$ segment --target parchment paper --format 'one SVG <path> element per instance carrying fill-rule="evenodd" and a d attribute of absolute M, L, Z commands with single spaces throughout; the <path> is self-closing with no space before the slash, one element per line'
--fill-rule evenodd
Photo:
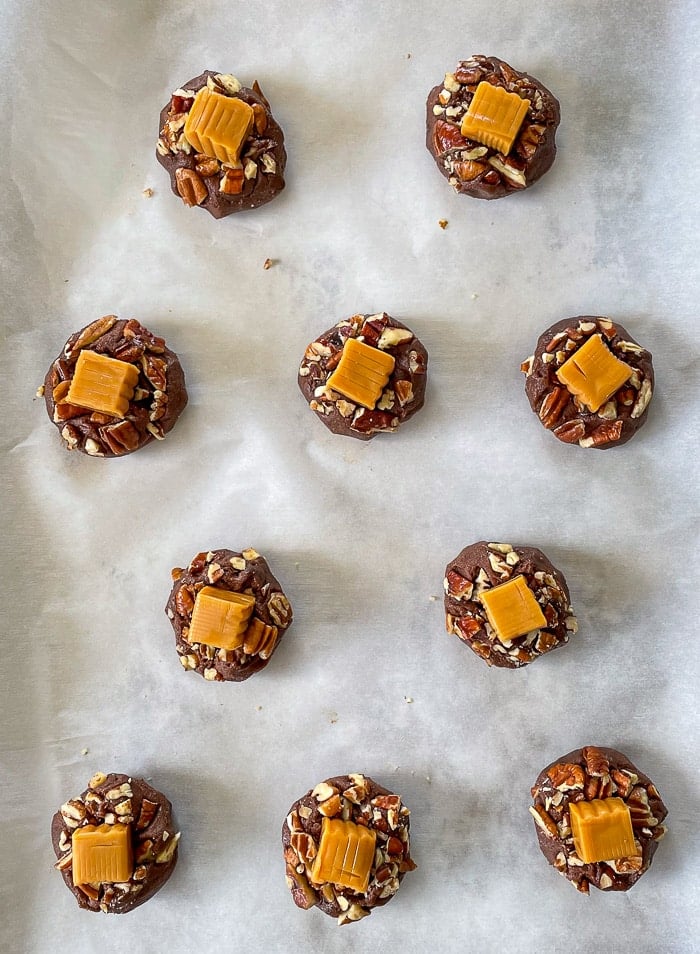
<path fill-rule="evenodd" d="M 4 614 L 0 948 L 14 952 L 425 952 L 688 952 L 698 949 L 697 496 L 697 19 L 692 2 L 370 2 L 14 2 L 4 6 L 3 269 Z M 178 351 L 187 374 L 191 404 L 167 440 L 123 460 L 103 461 L 66 453 L 33 392 L 69 334 L 105 312 L 137 317 Z M 296 910 L 285 885 L 278 834 L 290 803 L 324 777 L 363 771 L 400 793 L 412 811 L 412 851 L 419 865 L 390 904 L 360 924 L 340 929 L 320 912 Z M 590 742 L 619 748 L 655 780 L 668 805 L 670 832 L 644 879 L 627 894 L 580 896 L 540 855 L 528 810 L 530 786 L 545 763 Z M 497 55 L 540 78 L 562 101 L 559 156 L 551 172 L 529 193 L 489 204 L 453 194 L 423 146 L 426 92 L 460 59 L 477 52 Z M 267 208 L 219 222 L 178 202 L 153 155 L 159 111 L 173 89 L 206 67 L 260 81 L 288 138 L 288 189 Z M 97 769 L 145 776 L 172 799 L 183 834 L 178 869 L 161 894 L 125 918 L 81 912 L 52 867 L 49 818 Z M 526 403 L 519 366 L 549 323 L 577 314 L 610 315 L 653 351 L 658 383 L 649 422 L 629 446 L 600 454 L 560 444 L 542 428 Z M 482 538 L 539 545 L 568 578 L 581 633 L 566 647 L 520 672 L 492 671 L 444 629 L 441 590 L 443 567 L 464 545 Z M 268 669 L 245 684 L 210 684 L 181 670 L 165 614 L 171 568 L 216 545 L 264 552 L 295 608 L 295 621 Z M 364 444 L 327 433 L 296 391 L 296 369 L 305 344 L 341 317 L 384 309 L 413 328 L 430 350 L 428 404 L 400 433 Z"/>

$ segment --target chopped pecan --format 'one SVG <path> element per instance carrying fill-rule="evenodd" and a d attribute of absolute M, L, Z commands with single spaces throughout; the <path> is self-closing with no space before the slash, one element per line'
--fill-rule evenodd
<path fill-rule="evenodd" d="M 584 438 L 579 441 L 580 445 L 586 447 L 595 447 L 616 441 L 620 437 L 623 425 L 621 419 L 613 422 L 607 422 L 597 427 L 588 437 Z"/>
<path fill-rule="evenodd" d="M 187 616 L 191 614 L 194 608 L 194 597 L 189 587 L 185 585 L 178 589 L 175 598 L 175 605 L 177 613 L 182 616 Z"/>
<path fill-rule="evenodd" d="M 590 775 L 600 777 L 609 775 L 610 771 L 610 766 L 608 758 L 599 748 L 592 746 L 587 746 L 582 749 L 582 753 L 585 763 L 586 772 Z"/>
<path fill-rule="evenodd" d="M 138 447 L 140 438 L 138 432 L 131 422 L 126 419 L 116 424 L 101 428 L 100 435 L 111 451 L 116 455 L 120 455 L 134 450 Z"/>
<path fill-rule="evenodd" d="M 292 832 L 290 839 L 290 844 L 302 861 L 307 864 L 315 858 L 317 851 L 317 847 L 315 841 L 308 833 L 302 832 Z"/>
<path fill-rule="evenodd" d="M 547 394 L 540 405 L 539 416 L 544 426 L 549 429 L 552 429 L 560 417 L 563 411 L 570 399 L 570 394 L 566 388 L 555 387 Z"/>
<path fill-rule="evenodd" d="M 539 828 L 545 832 L 549 837 L 558 838 L 558 832 L 557 827 L 550 815 L 540 806 L 536 805 L 528 807 L 530 812 Z"/>
<path fill-rule="evenodd" d="M 567 791 L 584 787 L 585 777 L 582 767 L 574 763 L 557 763 L 549 769 L 547 774 L 554 788 L 560 791 Z"/>
<path fill-rule="evenodd" d="M 351 425 L 352 428 L 362 433 L 368 433 L 379 430 L 384 431 L 394 430 L 398 425 L 398 419 L 390 412 L 370 410 L 365 409 L 356 416 Z"/>
<path fill-rule="evenodd" d="M 529 161 L 534 154 L 545 130 L 544 126 L 532 124 L 526 127 L 522 132 L 518 139 L 516 146 L 516 151 L 524 160 Z"/>
<path fill-rule="evenodd" d="M 483 629 L 483 624 L 475 618 L 467 616 L 457 618 L 456 622 L 457 628 L 462 632 L 465 637 L 470 638 Z"/>
<path fill-rule="evenodd" d="M 264 134 L 268 123 L 266 109 L 261 105 L 256 103 L 252 106 L 254 118 L 254 124 L 256 132 L 260 135 Z"/>
<path fill-rule="evenodd" d="M 466 597 L 468 600 L 471 596 L 473 591 L 473 583 L 453 569 L 449 569 L 446 575 L 447 592 L 458 600 Z"/>
<path fill-rule="evenodd" d="M 458 161 L 454 163 L 453 167 L 455 175 L 462 181 L 471 181 L 475 179 L 489 168 L 487 164 L 470 160 L 468 161 Z"/>
<path fill-rule="evenodd" d="M 175 174 L 177 191 L 187 206 L 191 206 L 200 205 L 207 197 L 208 191 L 201 178 L 195 170 L 190 169 L 183 167 L 178 167 Z"/>
<path fill-rule="evenodd" d="M 560 440 L 566 443 L 576 443 L 585 436 L 585 426 L 582 421 L 572 420 L 564 423 L 553 429 L 554 435 Z"/>
<path fill-rule="evenodd" d="M 197 154 L 195 157 L 195 171 L 202 177 L 209 177 L 219 173 L 220 169 L 219 161 L 215 158 L 212 158 L 203 154 Z"/>
<path fill-rule="evenodd" d="M 142 802 L 140 813 L 135 826 L 137 830 L 143 830 L 150 825 L 158 810 L 158 804 L 144 798 Z"/>
<path fill-rule="evenodd" d="M 220 192 L 229 195 L 241 194 L 243 190 L 245 179 L 243 168 L 226 168 L 220 182 L 219 188 Z"/>
<path fill-rule="evenodd" d="M 165 392 L 167 388 L 167 363 L 165 359 L 147 354 L 143 354 L 141 361 L 144 373 L 155 389 Z"/>
<path fill-rule="evenodd" d="M 117 320 L 116 315 L 108 315 L 100 318 L 93 322 L 81 331 L 73 342 L 71 338 L 65 350 L 65 355 L 69 360 L 83 348 L 93 343 L 105 334 L 113 327 Z"/>
<path fill-rule="evenodd" d="M 460 128 L 456 125 L 442 120 L 437 120 L 434 127 L 433 136 L 433 150 L 438 155 L 445 154 L 448 150 L 456 148 L 463 148 L 467 146 L 467 141 L 461 134 Z"/>

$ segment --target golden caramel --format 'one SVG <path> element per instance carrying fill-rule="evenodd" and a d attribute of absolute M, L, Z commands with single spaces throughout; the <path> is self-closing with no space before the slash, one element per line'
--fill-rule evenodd
<path fill-rule="evenodd" d="M 590 337 L 556 372 L 558 380 L 592 412 L 596 412 L 634 373 L 634 369 L 614 355 L 604 342 L 600 333 Z"/>
<path fill-rule="evenodd" d="M 203 87 L 196 95 L 184 127 L 185 139 L 199 152 L 230 165 L 239 165 L 241 147 L 250 133 L 254 120 L 254 113 L 252 107 L 240 99 L 223 95 Z"/>
<path fill-rule="evenodd" d="M 463 137 L 477 141 L 505 155 L 509 154 L 530 105 L 530 101 L 482 80 L 479 84 L 461 125 L 461 133 Z"/>
<path fill-rule="evenodd" d="M 320 843 L 310 874 L 310 880 L 317 884 L 329 882 L 360 893 L 366 892 L 375 851 L 376 835 L 375 831 L 349 821 L 323 817 Z"/>
<path fill-rule="evenodd" d="M 87 825 L 74 830 L 72 837 L 72 876 L 74 885 L 127 882 L 133 873 L 133 857 L 130 825 L 118 824 Z"/>
<path fill-rule="evenodd" d="M 254 617 L 250 621 L 243 638 L 243 649 L 245 653 L 251 655 L 258 654 L 264 659 L 268 658 L 277 641 L 278 629 L 276 626 L 264 623 L 260 618 Z"/>
<path fill-rule="evenodd" d="M 123 417 L 128 410 L 139 375 L 138 369 L 132 364 L 95 352 L 84 349 L 79 354 L 71 384 L 66 399 L 67 403 L 94 411 L 117 417 Z"/>
<path fill-rule="evenodd" d="M 573 803 L 569 805 L 570 819 L 575 848 L 579 857 L 585 864 L 613 860 L 638 855 L 639 853 L 634 841 L 630 810 L 622 799 L 614 797 Z"/>
<path fill-rule="evenodd" d="M 508 581 L 483 592 L 480 597 L 489 621 L 501 643 L 510 643 L 513 639 L 546 625 L 546 620 L 538 603 L 523 576 L 519 575 Z"/>
<path fill-rule="evenodd" d="M 226 650 L 238 649 L 244 642 L 244 636 L 256 602 L 252 595 L 229 591 L 206 585 L 197 595 L 190 625 L 188 640 L 191 643 L 198 643 Z"/>
<path fill-rule="evenodd" d="M 328 379 L 327 387 L 342 394 L 350 400 L 373 410 L 395 367 L 395 359 L 390 355 L 353 338 L 349 338 L 344 345 L 339 364 Z"/>

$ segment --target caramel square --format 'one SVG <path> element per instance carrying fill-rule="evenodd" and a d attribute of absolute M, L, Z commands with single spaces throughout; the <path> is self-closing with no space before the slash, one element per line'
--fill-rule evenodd
<path fill-rule="evenodd" d="M 395 367 L 395 358 L 385 352 L 370 346 L 353 338 L 349 338 L 344 345 L 340 362 L 327 381 L 327 388 L 338 392 L 354 402 L 370 409 L 374 408 Z"/>
<path fill-rule="evenodd" d="M 604 342 L 600 333 L 590 337 L 556 372 L 558 380 L 591 411 L 595 412 L 634 374 L 634 369 L 614 355 Z"/>
<path fill-rule="evenodd" d="M 639 853 L 634 841 L 630 810 L 622 799 L 614 797 L 570 803 L 569 808 L 571 827 L 576 851 L 581 860 L 586 864 L 619 859 L 638 855 Z"/>
<path fill-rule="evenodd" d="M 515 638 L 547 625 L 546 620 L 538 603 L 523 576 L 519 575 L 508 581 L 483 592 L 480 597 L 489 621 L 501 643 L 508 644 Z"/>
<path fill-rule="evenodd" d="M 130 826 L 119 823 L 114 824 L 87 825 L 75 830 L 72 835 L 72 876 L 74 885 L 124 882 L 128 882 L 133 872 L 133 855 Z"/>
<path fill-rule="evenodd" d="M 134 365 L 99 353 L 83 349 L 79 354 L 74 373 L 66 399 L 67 403 L 116 417 L 125 417 L 139 377 L 139 371 Z"/>
<path fill-rule="evenodd" d="M 251 130 L 254 120 L 254 112 L 251 106 L 240 99 L 223 95 L 209 89 L 205 85 L 196 95 L 184 127 L 185 138 L 197 151 L 227 164 L 235 166 L 239 165 L 241 148 Z"/>
<path fill-rule="evenodd" d="M 234 592 L 206 585 L 197 594 L 191 620 L 188 639 L 189 643 L 199 643 L 226 650 L 238 649 L 243 643 L 246 630 L 256 602 L 252 595 Z"/>
<path fill-rule="evenodd" d="M 530 101 L 482 80 L 477 88 L 468 110 L 462 121 L 461 132 L 463 137 L 477 141 L 505 155 L 509 154 L 530 105 Z"/>
<path fill-rule="evenodd" d="M 317 884 L 328 882 L 361 893 L 366 892 L 375 851 L 376 835 L 375 831 L 349 821 L 323 817 L 320 843 L 310 874 L 310 880 Z"/>

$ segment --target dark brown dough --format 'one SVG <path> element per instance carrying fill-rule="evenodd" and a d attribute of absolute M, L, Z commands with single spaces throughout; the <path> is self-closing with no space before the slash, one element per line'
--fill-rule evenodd
<path fill-rule="evenodd" d="M 321 335 L 307 347 L 299 369 L 298 382 L 305 399 L 323 422 L 333 433 L 368 440 L 377 434 L 394 431 L 423 406 L 426 386 L 428 355 L 424 347 L 408 328 L 385 313 L 371 315 L 358 314 L 340 322 Z M 332 391 L 321 391 L 339 361 L 345 342 L 350 338 L 356 338 L 393 356 L 396 363 L 388 382 L 374 409 L 365 408 L 350 401 L 342 395 Z"/>
<path fill-rule="evenodd" d="M 91 456 L 108 458 L 127 455 L 156 439 L 161 441 L 174 425 L 187 402 L 184 373 L 176 354 L 166 347 L 164 340 L 154 335 L 133 319 L 119 320 L 112 314 L 96 320 L 69 338 L 62 352 L 50 366 L 43 385 L 47 413 L 58 428 L 68 450 L 79 450 Z M 140 370 L 135 392 L 125 418 L 114 417 L 65 403 L 57 403 L 54 396 L 66 388 L 65 382 L 72 381 L 79 352 L 85 349 L 132 364 Z"/>
<path fill-rule="evenodd" d="M 580 316 L 559 321 L 546 330 L 538 340 L 535 353 L 520 366 L 526 377 L 525 390 L 531 406 L 543 424 L 562 442 L 605 450 L 626 443 L 645 422 L 653 392 L 654 378 L 651 354 L 639 345 L 622 326 L 604 317 Z M 557 379 L 556 372 L 588 339 L 599 333 L 612 353 L 634 369 L 634 375 L 596 413 L 592 412 L 569 392 Z"/>
<path fill-rule="evenodd" d="M 169 173 L 173 192 L 189 205 L 200 205 L 216 219 L 261 206 L 275 198 L 285 188 L 284 173 L 286 161 L 283 132 L 273 117 L 268 102 L 256 81 L 251 89 L 243 86 L 231 75 L 205 71 L 176 91 L 161 112 L 156 157 Z M 241 150 L 241 162 L 251 170 L 255 167 L 255 176 L 245 175 L 240 194 L 228 194 L 220 189 L 224 179 L 235 181 L 218 160 L 196 153 L 184 137 L 184 124 L 197 92 L 208 83 L 218 93 L 240 99 L 256 110 L 255 123 Z M 178 188 L 178 173 L 179 169 L 188 171 L 180 174 L 180 188 Z M 184 92 L 192 93 L 191 97 L 182 96 Z"/>
<path fill-rule="evenodd" d="M 540 773 L 531 791 L 534 801 L 530 811 L 534 819 L 539 845 L 548 862 L 584 893 L 588 893 L 590 884 L 602 890 L 625 891 L 635 884 L 649 867 L 658 844 L 666 831 L 663 824 L 667 811 L 656 788 L 648 777 L 642 773 L 622 754 L 612 749 L 589 746 L 571 752 L 552 763 Z M 622 798 L 630 810 L 634 837 L 640 849 L 640 856 L 611 861 L 583 864 L 576 853 L 570 828 L 568 807 L 570 803 L 608 797 Z"/>
<path fill-rule="evenodd" d="M 180 835 L 173 824 L 171 803 L 164 795 L 142 780 L 125 775 L 96 773 L 90 780 L 88 787 L 81 795 L 66 802 L 53 817 L 51 829 L 52 843 L 58 861 L 55 866 L 82 908 L 109 913 L 125 913 L 141 905 L 159 891 L 171 875 L 177 862 Z M 130 824 L 134 861 L 134 871 L 129 883 L 73 886 L 71 862 L 71 841 L 73 830 L 86 825 L 114 824 L 116 822 Z"/>
<path fill-rule="evenodd" d="M 372 909 L 386 904 L 395 894 L 406 872 L 417 868 L 410 856 L 409 813 L 400 798 L 379 785 L 368 776 L 354 774 L 330 778 L 316 786 L 291 806 L 282 828 L 282 840 L 288 885 L 296 905 L 304 909 L 317 906 L 325 913 L 338 919 L 339 925 L 354 922 L 370 914 Z M 312 884 L 308 876 L 319 843 L 323 816 L 353 821 L 378 832 L 367 892 L 362 894 L 332 883 Z"/>
<path fill-rule="evenodd" d="M 555 136 L 560 117 L 559 103 L 549 90 L 527 73 L 518 72 L 499 58 L 477 55 L 457 65 L 455 72 L 446 74 L 445 82 L 431 90 L 427 103 L 427 147 L 439 169 L 458 193 L 484 199 L 500 198 L 529 187 L 548 171 L 554 161 L 556 153 Z M 461 124 L 480 82 L 488 82 L 530 101 L 530 106 L 512 148 L 507 156 L 474 140 L 464 138 L 461 133 Z"/>
<path fill-rule="evenodd" d="M 563 576 L 538 548 L 480 541 L 465 548 L 446 568 L 444 582 L 447 632 L 456 635 L 490 665 L 503 668 L 520 668 L 542 655 L 565 644 L 571 633 L 577 632 L 577 624 L 570 602 L 568 587 Z M 547 620 L 547 626 L 514 639 L 507 645 L 502 644 L 490 624 L 480 598 L 480 594 L 519 575 L 523 576 Z"/>
<path fill-rule="evenodd" d="M 240 552 L 225 549 L 198 553 L 186 569 L 176 568 L 171 572 L 175 581 L 165 609 L 175 632 L 177 651 L 184 669 L 196 671 L 207 680 L 241 682 L 265 667 L 292 621 L 292 609 L 277 579 L 273 576 L 265 559 L 251 548 Z M 190 643 L 188 637 L 196 595 L 205 585 L 235 592 L 246 592 L 255 596 L 255 605 L 251 621 L 256 618 L 278 630 L 273 644 L 261 650 L 263 654 L 245 652 L 244 647 L 228 651 L 202 644 Z"/>

